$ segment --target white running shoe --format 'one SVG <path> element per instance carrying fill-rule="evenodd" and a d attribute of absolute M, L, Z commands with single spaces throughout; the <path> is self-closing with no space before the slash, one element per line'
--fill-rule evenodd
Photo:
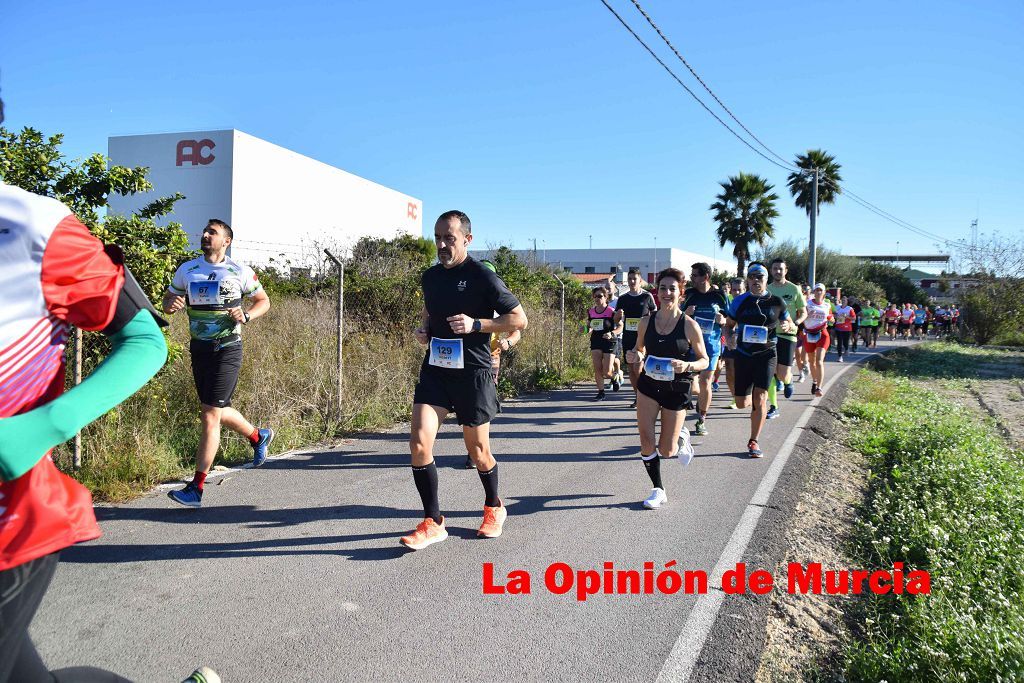
<path fill-rule="evenodd" d="M 797 374 L 796 381 L 798 383 L 804 383 L 805 379 L 805 376 L 802 370 Z"/>
<path fill-rule="evenodd" d="M 682 466 L 687 466 L 693 459 L 695 452 L 690 440 L 690 435 L 689 430 L 684 427 L 681 432 L 678 455 Z"/>
<path fill-rule="evenodd" d="M 667 502 L 667 496 L 664 490 L 660 488 L 653 488 L 649 497 L 643 501 L 643 506 L 647 509 L 657 509 Z"/>

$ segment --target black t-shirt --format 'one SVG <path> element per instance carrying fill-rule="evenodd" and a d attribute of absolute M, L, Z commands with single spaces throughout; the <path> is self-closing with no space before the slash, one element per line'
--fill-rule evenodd
<path fill-rule="evenodd" d="M 775 352 L 777 329 L 780 321 L 790 319 L 785 302 L 780 297 L 767 293 L 758 297 L 747 291 L 732 300 L 726 315 L 737 323 L 735 332 L 738 336 L 736 351 L 742 355 L 759 357 Z M 744 341 L 744 328 L 749 327 L 767 327 L 767 336 L 763 342 Z"/>
<path fill-rule="evenodd" d="M 624 324 L 624 335 L 636 335 L 637 330 L 626 330 L 626 320 L 639 319 L 645 316 L 655 313 L 657 309 L 653 296 L 647 291 L 642 290 L 637 295 L 627 292 L 619 296 L 616 307 L 616 311 L 622 311 Z"/>
<path fill-rule="evenodd" d="M 458 314 L 464 314 L 476 319 L 492 319 L 495 313 L 505 315 L 521 304 L 498 276 L 470 256 L 465 261 L 457 266 L 449 269 L 440 264 L 435 265 L 425 271 L 421 279 L 425 305 L 429 317 L 428 332 L 429 337 L 444 339 L 462 339 L 464 346 L 464 369 L 491 369 L 490 333 L 472 333 L 456 336 L 446 318 Z M 429 346 L 424 359 L 424 365 L 428 364 L 430 350 Z M 459 372 L 451 369 L 436 368 L 450 372 Z"/>

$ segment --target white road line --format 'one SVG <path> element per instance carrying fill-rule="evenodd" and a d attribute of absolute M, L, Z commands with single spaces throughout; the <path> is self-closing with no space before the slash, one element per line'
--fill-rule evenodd
<path fill-rule="evenodd" d="M 710 575 L 713 581 L 741 561 L 761 515 L 797 441 L 815 409 L 822 399 L 815 398 L 801 416 L 759 484 Z M 716 589 L 699 596 L 660 672 L 656 683 L 682 682 L 689 680 L 699 655 L 709 636 L 725 597 L 722 591 Z M 870 354 L 861 356 L 856 363 L 851 363 L 834 375 L 823 387 L 823 392 L 827 392 L 836 381 L 848 371 L 860 365 L 862 361 L 880 353 L 876 351 Z"/>

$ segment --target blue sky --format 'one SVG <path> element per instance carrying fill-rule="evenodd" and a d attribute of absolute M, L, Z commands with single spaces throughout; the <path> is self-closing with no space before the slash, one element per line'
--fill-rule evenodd
<path fill-rule="evenodd" d="M 787 195 L 784 172 L 752 153 L 703 111 L 624 30 L 598 0 L 498 2 L 239 2 L 8 3 L 0 31 L 0 83 L 11 129 L 27 125 L 66 135 L 65 152 L 74 157 L 105 150 L 108 135 L 234 127 L 423 199 L 426 229 L 439 212 L 458 207 L 470 214 L 478 241 L 526 248 L 533 237 L 551 247 L 596 247 L 668 245 L 711 254 L 714 240 L 709 206 L 726 176 L 742 171 L 764 174 L 780 194 L 777 236 L 805 239 L 808 221 Z M 978 218 L 982 232 L 1018 233 L 1024 230 L 1019 204 L 1024 188 L 1021 178 L 1024 53 L 1024 3 L 757 2 L 690 3 L 648 0 L 642 4 L 695 69 L 747 126 L 785 158 L 818 146 L 836 155 L 848 188 L 889 212 L 947 239 L 967 238 L 971 219 Z M 934 252 L 935 245 L 842 199 L 822 211 L 818 241 L 850 253 L 891 251 Z M 697 92 L 702 92 L 627 0 L 608 0 Z"/>

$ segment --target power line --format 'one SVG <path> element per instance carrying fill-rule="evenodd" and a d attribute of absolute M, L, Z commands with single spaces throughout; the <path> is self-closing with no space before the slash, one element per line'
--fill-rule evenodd
<path fill-rule="evenodd" d="M 754 140 L 774 157 L 788 166 L 792 163 L 775 152 L 763 142 L 733 114 L 725 104 L 710 88 L 674 46 L 642 7 L 637 0 L 631 0 L 635 7 L 666 44 L 700 84 L 732 119 Z"/>
<path fill-rule="evenodd" d="M 602 4 L 613 14 L 623 26 L 671 76 L 694 99 L 717 121 L 745 145 L 757 154 L 774 165 L 791 172 L 805 172 L 800 169 L 787 165 L 782 164 L 766 155 L 741 136 L 704 103 L 671 69 L 609 4 L 606 0 L 601 0 Z"/>

